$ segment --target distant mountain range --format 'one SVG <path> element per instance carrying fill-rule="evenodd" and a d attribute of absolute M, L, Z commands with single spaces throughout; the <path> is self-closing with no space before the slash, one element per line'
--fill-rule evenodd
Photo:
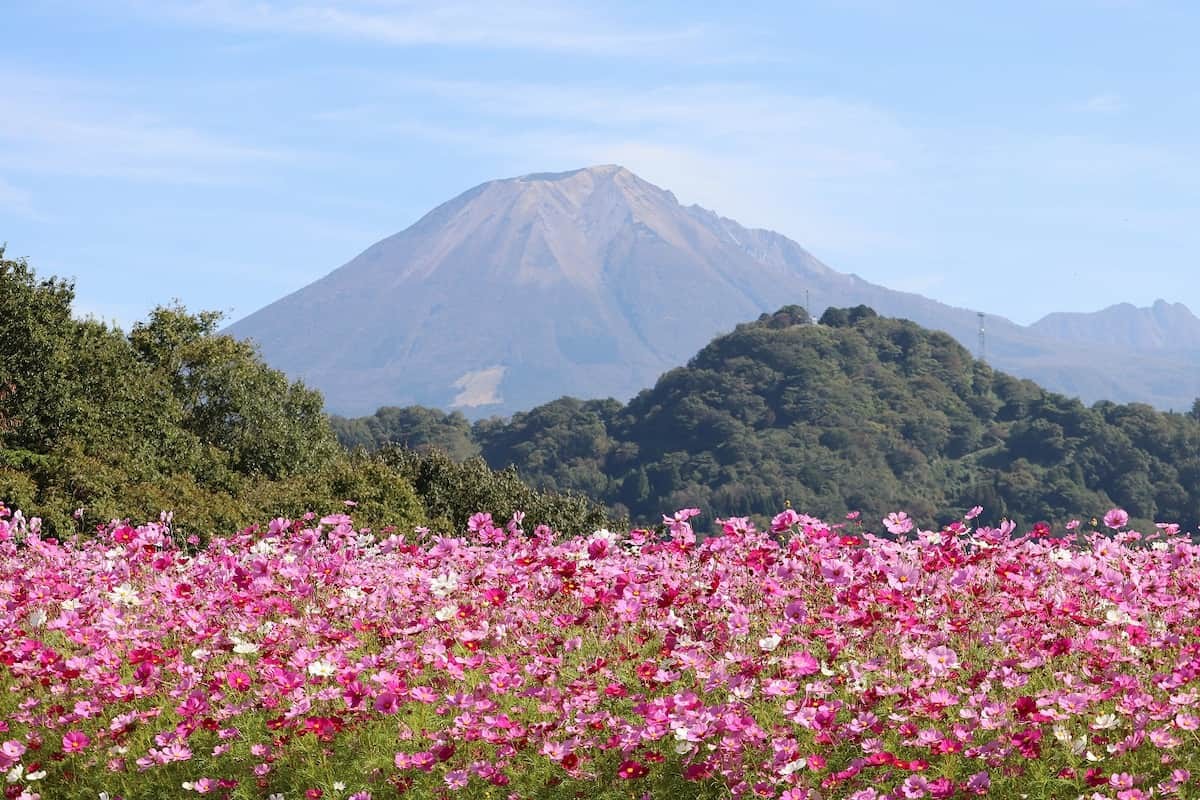
<path fill-rule="evenodd" d="M 1160 299 L 1148 308 L 1138 308 L 1128 303 L 1121 303 L 1093 313 L 1055 312 L 1030 325 L 1032 330 L 1054 339 L 1079 343 L 1099 344 L 1149 353 L 1200 353 L 1200 320 L 1182 303 L 1171 304 Z"/>
<path fill-rule="evenodd" d="M 715 335 L 787 303 L 807 303 L 816 317 L 828 306 L 868 305 L 883 314 L 945 331 L 974 351 L 978 338 L 978 314 L 914 294 L 895 291 L 829 268 L 792 240 L 771 231 L 750 229 L 698 206 L 682 206 L 672 194 L 613 164 L 562 173 L 536 174 L 485 183 L 437 207 L 408 229 L 381 241 L 330 274 L 233 324 L 226 332 L 257 341 L 268 363 L 322 391 L 331 412 L 362 415 L 382 406 L 422 405 L 459 410 L 475 418 L 527 409 L 560 396 L 628 398 L 654 383 L 660 372 L 682 364 Z M 995 367 L 1084 400 L 1140 401 L 1184 411 L 1200 393 L 1200 321 L 1183 306 L 1159 302 L 1150 310 L 1121 305 L 1093 314 L 1053 314 L 1027 328 L 995 315 L 986 317 L 987 358 Z"/>

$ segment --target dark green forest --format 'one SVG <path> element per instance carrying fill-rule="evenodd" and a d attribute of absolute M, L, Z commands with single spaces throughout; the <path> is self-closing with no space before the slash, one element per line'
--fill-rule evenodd
<path fill-rule="evenodd" d="M 513 465 L 527 482 L 550 491 L 574 491 L 602 501 L 613 515 L 647 523 L 678 507 L 699 506 L 708 516 L 775 514 L 788 503 L 799 510 L 833 519 L 857 509 L 871 519 L 901 508 L 930 523 L 981 503 L 985 520 L 1064 521 L 1122 506 L 1143 526 L 1157 520 L 1176 521 L 1194 530 L 1200 521 L 1200 402 L 1187 414 L 1160 412 L 1147 405 L 1103 402 L 1090 406 L 989 368 L 945 333 L 926 330 L 909 321 L 879 317 L 870 308 L 829 309 L 815 325 L 801 307 L 788 306 L 713 340 L 684 367 L 670 371 L 630 401 L 560 399 L 504 420 L 496 418 L 470 423 L 463 415 L 424 408 L 382 408 L 373 416 L 332 421 L 340 441 L 348 447 L 372 449 L 391 443 L 421 449 L 442 449 L 457 459 L 478 455 L 495 468 Z"/>
<path fill-rule="evenodd" d="M 251 345 L 217 333 L 221 315 L 212 312 L 190 313 L 179 305 L 159 307 L 128 331 L 72 315 L 73 284 L 58 278 L 39 278 L 25 259 L 8 259 L 0 249 L 0 502 L 41 520 L 47 533 L 85 532 L 113 519 L 152 520 L 171 510 L 177 532 L 202 536 L 228 532 L 281 515 L 295 517 L 305 513 L 353 512 L 358 523 L 410 532 L 419 524 L 447 532 L 462 528 L 470 514 L 483 510 L 505 520 L 516 510 L 526 511 L 529 521 L 564 529 L 607 522 L 601 507 L 580 496 L 530 490 L 511 470 L 493 471 L 480 461 L 454 460 L 437 452 L 348 452 L 337 444 L 320 394 L 266 366 Z"/>

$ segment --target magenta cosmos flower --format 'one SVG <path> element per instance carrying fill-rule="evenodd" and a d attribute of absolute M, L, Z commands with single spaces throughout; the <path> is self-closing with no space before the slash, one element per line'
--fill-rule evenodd
<path fill-rule="evenodd" d="M 1106 513 L 1104 517 L 1104 524 L 1108 527 L 1115 530 L 1122 528 L 1128 523 L 1129 517 L 1128 513 L 1124 510 L 1120 508 L 1113 508 Z"/>

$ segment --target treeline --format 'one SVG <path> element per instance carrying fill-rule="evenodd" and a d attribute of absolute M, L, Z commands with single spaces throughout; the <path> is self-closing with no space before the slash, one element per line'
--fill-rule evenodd
<path fill-rule="evenodd" d="M 84 531 L 115 518 L 156 519 L 162 511 L 173 511 L 176 529 L 203 537 L 281 516 L 352 510 L 359 524 L 408 531 L 421 524 L 446 532 L 463 528 L 469 515 L 484 510 L 506 520 L 515 510 L 527 511 L 529 522 L 544 522 L 567 530 L 608 521 L 599 506 L 579 497 L 532 491 L 511 470 L 495 472 L 482 463 L 393 449 L 381 453 L 349 452 L 338 446 L 319 394 L 267 367 L 250 344 L 218 334 L 219 313 L 190 313 L 181 306 L 159 307 L 127 333 L 98 321 L 72 317 L 73 286 L 68 280 L 38 277 L 25 260 L 8 259 L 0 246 L 0 502 L 41 518 L 48 533 Z"/>
<path fill-rule="evenodd" d="M 628 403 L 563 398 L 505 420 L 491 419 L 470 424 L 462 415 L 421 408 L 385 408 L 368 418 L 333 420 L 342 443 L 372 448 L 392 441 L 421 448 L 441 448 L 462 458 L 478 454 L 494 467 L 515 465 L 525 481 L 552 491 L 572 490 L 603 501 L 613 514 L 651 522 L 664 510 L 697 505 L 712 515 L 772 515 L 785 505 L 833 519 L 857 509 L 873 519 L 900 508 L 928 521 L 979 503 L 986 507 L 985 520 L 1059 521 L 1121 505 L 1143 525 L 1159 520 L 1175 521 L 1195 529 L 1200 522 L 1200 402 L 1189 414 L 1163 413 L 1145 405 L 1101 402 L 1092 407 L 999 372 L 976 360 L 947 334 L 926 330 L 908 321 L 878 317 L 870 308 L 829 309 L 815 326 L 801 307 L 789 306 L 714 340 L 684 367 L 670 371 Z"/>

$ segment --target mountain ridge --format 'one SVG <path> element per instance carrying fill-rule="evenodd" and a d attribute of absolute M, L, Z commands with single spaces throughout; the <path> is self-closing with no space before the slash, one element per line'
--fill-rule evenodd
<path fill-rule="evenodd" d="M 1137 307 L 1127 302 L 1115 304 L 1095 312 L 1055 312 L 1047 315 L 1032 324 L 1031 328 L 1063 341 L 1096 341 L 1114 343 L 1120 342 L 1139 350 L 1170 352 L 1200 350 L 1200 321 L 1185 304 L 1157 299 L 1150 307 Z"/>

